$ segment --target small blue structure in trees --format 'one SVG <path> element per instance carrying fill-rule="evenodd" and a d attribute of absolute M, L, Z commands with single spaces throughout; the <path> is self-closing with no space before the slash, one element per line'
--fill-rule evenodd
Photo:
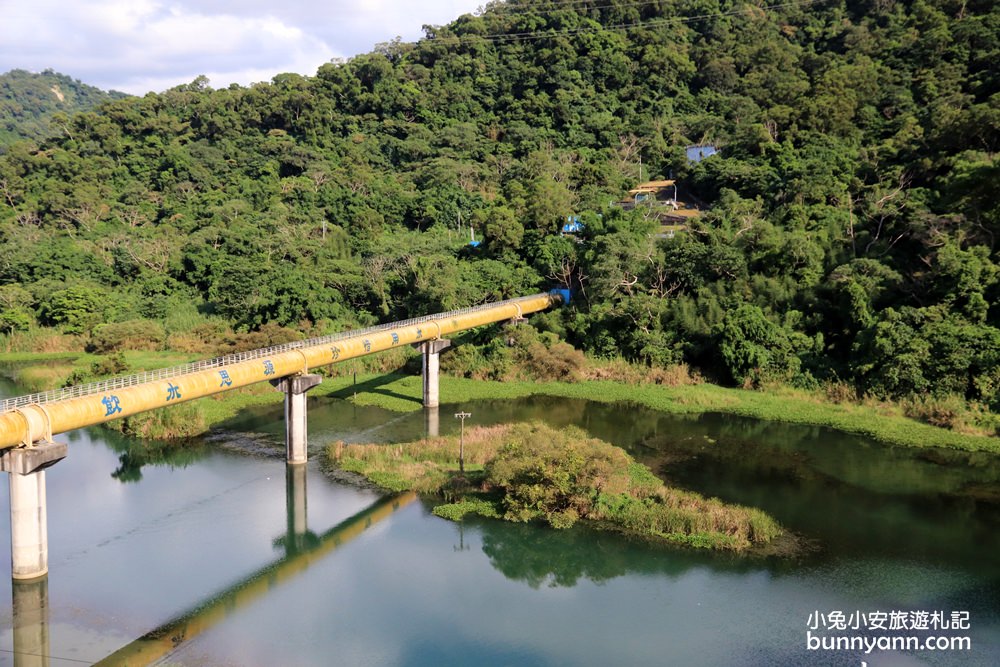
<path fill-rule="evenodd" d="M 555 288 L 551 289 L 549 293 L 553 295 L 557 295 L 561 298 L 563 307 L 570 303 L 571 295 L 571 290 L 567 288 Z"/>
<path fill-rule="evenodd" d="M 586 227 L 580 221 L 579 216 L 571 215 L 572 216 L 567 216 L 566 223 L 562 226 L 561 233 L 564 234 L 570 234 L 582 232 Z"/>
<path fill-rule="evenodd" d="M 474 228 L 470 226 L 470 240 L 467 245 L 470 247 L 477 248 L 481 245 L 481 241 L 475 238 L 475 233 Z"/>

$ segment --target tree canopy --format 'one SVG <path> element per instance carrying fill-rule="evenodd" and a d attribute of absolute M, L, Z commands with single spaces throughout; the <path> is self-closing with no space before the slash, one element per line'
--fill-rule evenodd
<path fill-rule="evenodd" d="M 1000 174 L 1000 7 L 990 0 L 829 0 L 764 6 L 727 0 L 585 1 L 506 0 L 437 27 L 416 43 L 390 42 L 348 61 L 324 64 L 313 77 L 283 73 L 267 83 L 213 90 L 202 78 L 159 94 L 105 101 L 93 110 L 51 119 L 59 132 L 11 144 L 0 159 L 0 282 L 4 331 L 39 323 L 88 334 L 101 322 L 160 319 L 170 335 L 209 315 L 250 331 L 268 323 L 336 326 L 395 318 L 566 285 L 575 290 L 575 304 L 548 325 L 594 355 L 621 356 L 653 365 L 686 362 L 714 377 L 733 383 L 844 381 L 879 397 L 941 391 L 1000 408 L 1000 206 L 994 190 Z M 670 238 L 646 214 L 609 205 L 649 175 L 677 178 L 684 195 L 705 203 L 706 212 Z M 685 158 L 685 146 L 705 143 L 719 147 L 718 154 L 693 164 Z M 574 236 L 559 235 L 568 215 L 581 215 L 585 229 Z"/>

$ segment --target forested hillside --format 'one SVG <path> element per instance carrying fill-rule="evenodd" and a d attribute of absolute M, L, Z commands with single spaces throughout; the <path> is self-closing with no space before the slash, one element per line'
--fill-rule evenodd
<path fill-rule="evenodd" d="M 778 380 L 808 387 L 836 381 L 881 398 L 933 393 L 1000 408 L 1000 287 L 998 281 L 1000 93 L 1000 7 L 992 0 L 823 0 L 766 5 L 725 0 L 510 0 L 429 30 L 418 44 L 391 42 L 344 63 L 327 63 L 312 77 L 284 74 L 267 84 L 211 90 L 202 79 L 157 95 L 116 100 L 73 118 L 54 139 L 16 144 L 0 160 L 0 324 L 7 332 L 45 326 L 90 337 L 101 322 L 130 322 L 158 340 L 189 341 L 226 324 L 249 331 L 270 323 L 322 330 L 440 310 L 570 284 L 577 294 L 573 307 L 537 321 L 590 353 L 658 365 L 686 362 L 721 381 L 749 385 Z M 660 238 L 642 210 L 626 213 L 610 204 L 638 181 L 642 177 L 673 175 L 711 209 L 674 238 Z M 702 141 L 718 145 L 720 153 L 693 166 L 685 160 L 684 146 Z M 558 234 L 567 215 L 579 214 L 587 229 L 577 239 Z M 468 246 L 470 225 L 483 244 Z"/>
<path fill-rule="evenodd" d="M 22 70 L 12 70 L 0 76 L 0 154 L 13 142 L 24 139 L 41 140 L 62 131 L 68 125 L 68 116 L 80 111 L 89 110 L 108 100 L 125 97 L 123 93 L 106 92 L 50 70 L 40 73 L 33 73 Z"/>

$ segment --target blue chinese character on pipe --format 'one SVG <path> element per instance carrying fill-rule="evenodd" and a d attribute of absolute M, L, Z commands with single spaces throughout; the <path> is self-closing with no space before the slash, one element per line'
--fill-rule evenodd
<path fill-rule="evenodd" d="M 115 395 L 102 397 L 101 401 L 104 405 L 106 409 L 105 416 L 110 416 L 114 414 L 121 413 L 122 409 L 120 405 L 119 398 Z"/>
<path fill-rule="evenodd" d="M 168 394 L 166 400 L 168 401 L 178 399 L 182 397 L 179 390 L 179 386 L 174 385 L 168 381 Z"/>

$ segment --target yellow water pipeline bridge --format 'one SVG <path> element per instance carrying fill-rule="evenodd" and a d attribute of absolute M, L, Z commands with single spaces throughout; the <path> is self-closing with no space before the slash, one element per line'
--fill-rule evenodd
<path fill-rule="evenodd" d="M 563 290 L 544 293 L 271 347 L 180 366 L 51 391 L 6 399 L 0 402 L 0 471 L 9 473 L 11 522 L 12 578 L 29 580 L 47 575 L 47 525 L 44 470 L 67 456 L 68 446 L 52 441 L 56 434 L 268 381 L 285 393 L 286 461 L 291 466 L 307 463 L 306 391 L 320 383 L 320 376 L 308 373 L 312 369 L 406 345 L 419 346 L 423 355 L 424 406 L 438 407 L 438 365 L 440 352 L 451 343 L 444 336 L 488 324 L 519 319 L 562 302 L 569 294 Z"/>
<path fill-rule="evenodd" d="M 370 328 L 276 346 L 191 364 L 52 391 L 7 399 L 0 402 L 0 449 L 29 445 L 50 440 L 56 434 L 199 398 L 210 396 L 256 383 L 305 374 L 311 369 L 406 345 L 438 340 L 453 333 L 492 323 L 520 318 L 559 303 L 562 297 L 557 293 L 544 293 L 401 321 Z"/>

